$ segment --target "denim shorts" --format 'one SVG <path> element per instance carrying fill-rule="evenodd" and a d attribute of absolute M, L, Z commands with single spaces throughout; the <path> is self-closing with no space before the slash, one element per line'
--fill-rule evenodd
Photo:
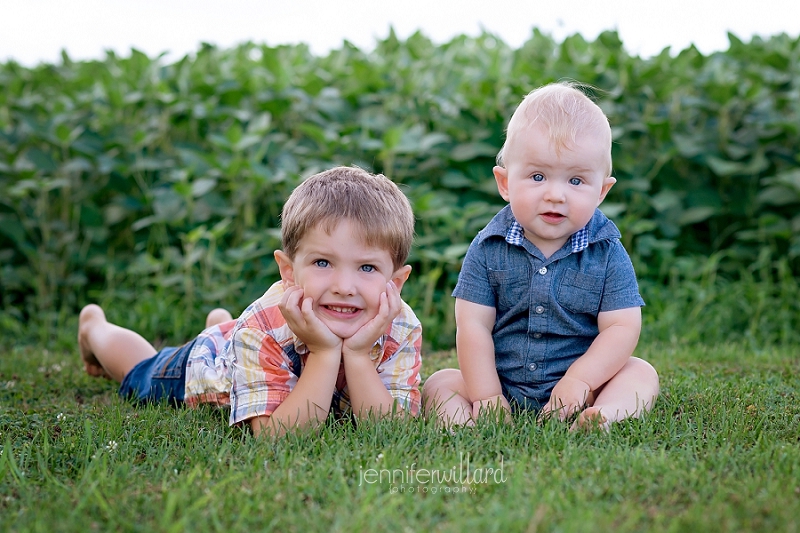
<path fill-rule="evenodd" d="M 119 391 L 120 396 L 132 399 L 141 403 L 165 401 L 176 406 L 183 404 L 185 396 L 185 390 L 186 370 L 188 357 L 196 341 L 196 339 L 180 347 L 165 347 L 152 357 L 139 363 L 126 375 L 121 384 Z"/>

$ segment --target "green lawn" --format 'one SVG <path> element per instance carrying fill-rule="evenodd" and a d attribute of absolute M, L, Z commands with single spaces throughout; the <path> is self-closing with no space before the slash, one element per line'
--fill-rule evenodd
<path fill-rule="evenodd" d="M 652 362 L 662 375 L 662 394 L 649 417 L 616 425 L 610 433 L 569 433 L 564 424 L 517 416 L 513 425 L 491 424 L 447 434 L 429 420 L 389 421 L 369 424 L 333 423 L 316 432 L 296 433 L 277 441 L 256 440 L 241 430 L 227 428 L 225 413 L 212 409 L 137 408 L 116 398 L 113 384 L 84 376 L 76 352 L 63 339 L 50 347 L 16 347 L 0 356 L 0 529 L 7 531 L 392 531 L 781 531 L 800 531 L 800 355 L 797 348 L 755 349 L 749 346 L 643 345 L 636 353 Z M 452 353 L 427 355 L 425 373 L 456 363 Z"/>

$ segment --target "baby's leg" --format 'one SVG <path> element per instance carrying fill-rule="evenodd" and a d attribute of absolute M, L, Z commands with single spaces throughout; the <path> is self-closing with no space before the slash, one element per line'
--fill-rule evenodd
<path fill-rule="evenodd" d="M 225 322 L 232 320 L 232 315 L 226 309 L 222 308 L 216 308 L 208 313 L 206 320 L 206 328 Z"/>
<path fill-rule="evenodd" d="M 424 408 L 426 413 L 435 412 L 440 421 L 446 426 L 467 424 L 472 422 L 472 404 L 469 400 L 463 378 L 459 369 L 444 369 L 436 372 L 425 381 L 422 393 Z"/>
<path fill-rule="evenodd" d="M 93 376 L 102 376 L 121 382 L 130 370 L 140 362 L 156 354 L 156 349 L 147 341 L 137 333 L 108 322 L 102 309 L 98 305 L 90 304 L 83 308 L 79 317 L 78 344 L 86 372 Z"/>
<path fill-rule="evenodd" d="M 609 424 L 630 417 L 638 417 L 643 413 L 651 409 L 659 392 L 659 378 L 654 368 L 644 360 L 632 356 L 624 367 L 600 389 L 593 403 L 580 414 L 573 427 L 599 427 L 608 428 Z"/>

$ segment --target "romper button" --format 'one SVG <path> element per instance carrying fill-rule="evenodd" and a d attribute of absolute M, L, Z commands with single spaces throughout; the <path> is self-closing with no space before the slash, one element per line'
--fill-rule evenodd
<path fill-rule="evenodd" d="M 540 305 L 535 307 L 535 312 L 538 314 L 542 314 L 544 311 L 544 307 Z"/>
<path fill-rule="evenodd" d="M 536 339 L 538 339 L 542 337 L 542 334 L 538 332 L 537 332 L 533 334 L 533 337 Z"/>
<path fill-rule="evenodd" d="M 531 371 L 535 371 L 537 367 L 536 363 L 531 363 L 529 366 L 529 370 Z"/>
<path fill-rule="evenodd" d="M 545 275 L 547 272 L 548 271 L 546 267 L 541 267 L 538 271 L 540 275 Z"/>

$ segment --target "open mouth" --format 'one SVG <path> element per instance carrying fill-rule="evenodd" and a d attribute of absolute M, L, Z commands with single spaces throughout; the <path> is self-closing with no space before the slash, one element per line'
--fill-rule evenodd
<path fill-rule="evenodd" d="M 542 218 L 549 222 L 557 222 L 562 220 L 567 217 L 565 217 L 565 215 L 559 213 L 553 212 L 546 212 L 541 215 Z"/>
<path fill-rule="evenodd" d="M 323 307 L 328 310 L 338 314 L 343 314 L 348 315 L 357 313 L 360 309 L 356 307 L 350 307 L 330 305 L 324 305 Z"/>

